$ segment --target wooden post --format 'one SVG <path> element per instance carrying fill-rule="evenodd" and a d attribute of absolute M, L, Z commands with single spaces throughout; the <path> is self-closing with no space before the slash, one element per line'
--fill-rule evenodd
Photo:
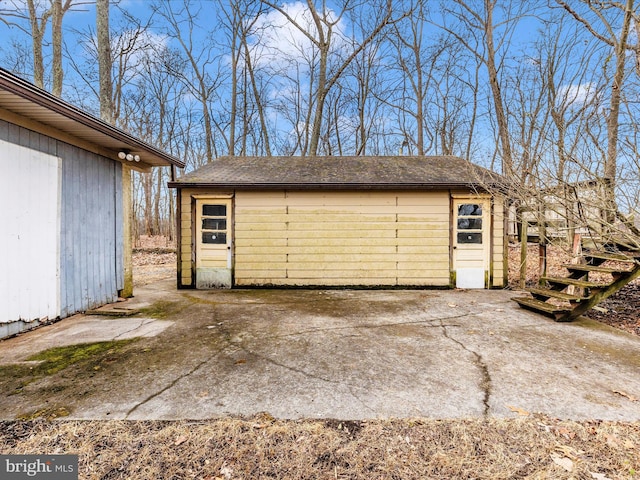
<path fill-rule="evenodd" d="M 119 292 L 119 296 L 123 298 L 129 298 L 133 296 L 133 276 L 132 253 L 132 184 L 131 179 L 132 171 L 130 167 L 123 163 L 122 168 L 122 193 L 123 197 L 122 202 L 123 226 L 123 260 L 124 278 L 123 289 Z"/>
<path fill-rule="evenodd" d="M 539 246 L 539 279 L 538 281 L 539 285 L 543 285 L 545 282 L 542 277 L 546 277 L 547 271 L 547 242 L 541 239 Z"/>
<path fill-rule="evenodd" d="M 527 269 L 526 265 L 527 261 L 527 253 L 528 223 L 525 219 L 521 219 L 520 240 L 521 245 L 520 264 L 520 288 L 523 289 L 526 287 L 526 275 Z"/>
<path fill-rule="evenodd" d="M 577 264 L 582 263 L 582 247 L 581 236 L 579 233 L 573 235 L 573 241 L 572 252 L 573 256 L 571 260 L 571 264 Z M 584 289 L 571 285 L 566 289 L 567 293 L 578 296 L 582 296 L 584 292 Z"/>

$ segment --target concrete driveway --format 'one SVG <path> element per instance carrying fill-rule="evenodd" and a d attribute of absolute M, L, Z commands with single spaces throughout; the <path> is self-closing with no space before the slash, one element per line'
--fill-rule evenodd
<path fill-rule="evenodd" d="M 225 415 L 247 415 L 265 411 L 277 418 L 322 418 L 355 419 L 402 417 L 461 418 L 468 417 L 508 417 L 537 412 L 566 419 L 640 420 L 640 338 L 586 319 L 565 325 L 517 308 L 509 291 L 393 290 L 268 290 L 176 291 L 171 280 L 138 289 L 136 297 L 126 303 L 126 308 L 141 308 L 140 314 L 123 318 L 79 315 L 0 343 L 0 364 L 16 366 L 34 352 L 51 346 L 137 337 L 112 355 L 39 377 L 12 391 L 3 391 L 0 398 L 0 416 L 6 419 L 58 407 L 75 419 L 202 419 Z"/>

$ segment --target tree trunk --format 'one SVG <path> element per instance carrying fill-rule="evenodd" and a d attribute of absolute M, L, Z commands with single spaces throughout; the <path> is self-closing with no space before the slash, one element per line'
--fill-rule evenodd
<path fill-rule="evenodd" d="M 113 61 L 112 63 L 110 38 L 109 17 L 109 0 L 96 0 L 96 18 L 97 40 L 98 56 L 99 78 L 99 91 L 100 117 L 105 121 L 114 125 L 113 91 L 112 72 Z"/>
<path fill-rule="evenodd" d="M 507 178 L 512 179 L 514 175 L 511 145 L 509 136 L 508 125 L 498 78 L 497 67 L 495 63 L 495 50 L 493 34 L 493 10 L 495 6 L 495 0 L 485 0 L 486 19 L 485 26 L 485 39 L 487 51 L 486 60 L 490 86 L 492 93 L 500 142 L 502 151 L 502 172 Z"/>
<path fill-rule="evenodd" d="M 34 0 L 27 0 L 32 41 L 33 69 L 33 81 L 36 86 L 40 88 L 44 88 L 44 66 L 42 46 L 44 35 L 49 18 L 51 14 L 51 9 L 44 11 L 39 19 Z"/>
<path fill-rule="evenodd" d="M 608 140 L 607 153 L 604 166 L 605 192 L 606 197 L 607 223 L 613 223 L 616 209 L 615 191 L 617 171 L 617 157 L 619 122 L 619 117 L 621 98 L 622 85 L 624 80 L 627 42 L 633 14 L 634 0 L 627 0 L 626 2 L 622 30 L 619 41 L 615 44 L 616 68 L 611 89 L 611 94 L 609 114 L 607 121 L 607 136 Z"/>

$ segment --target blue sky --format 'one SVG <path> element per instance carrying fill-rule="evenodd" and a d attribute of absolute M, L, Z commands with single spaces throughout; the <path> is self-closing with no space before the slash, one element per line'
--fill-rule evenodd
<path fill-rule="evenodd" d="M 312 86 L 308 74 L 308 64 L 303 54 L 309 55 L 310 48 L 303 35 L 277 13 L 272 12 L 262 16 L 254 25 L 262 35 L 251 36 L 254 66 L 259 72 L 275 153 L 288 153 L 293 139 L 308 125 L 285 107 L 298 101 L 301 108 L 309 108 L 310 104 L 304 97 Z M 466 129 L 474 120 L 472 158 L 477 163 L 498 168 L 495 125 L 485 67 L 478 68 L 479 82 L 477 88 L 464 84 L 473 80 L 475 73 L 474 57 L 467 48 L 460 47 L 456 58 L 441 57 L 435 67 L 434 82 L 445 77 L 450 80 L 449 85 L 433 85 L 429 91 L 426 106 L 433 116 L 425 129 L 433 144 L 429 153 L 440 153 L 442 145 L 437 129 L 443 124 L 443 101 L 450 100 L 449 108 L 457 108 L 455 120 L 461 123 L 454 154 L 465 154 Z M 515 1 L 499 5 L 538 7 L 515 22 L 501 26 L 501 9 L 496 12 L 496 41 L 509 40 L 508 49 L 499 50 L 501 87 L 512 119 L 514 146 L 520 148 L 516 123 L 532 113 L 522 114 L 523 107 L 516 103 L 519 94 L 531 94 L 544 87 L 534 67 L 543 60 L 536 51 L 536 44 L 549 40 L 541 32 L 545 26 L 554 26 L 561 12 L 556 4 L 544 1 L 523 3 Z M 385 44 L 377 54 L 379 85 L 366 122 L 380 132 L 371 143 L 370 153 L 397 153 L 405 138 L 415 134 L 416 126 L 411 124 L 413 111 L 415 107 L 410 100 L 402 106 L 388 102 L 398 102 L 402 95 L 388 96 L 391 88 L 395 88 L 404 79 L 392 46 Z M 565 14 L 564 44 L 574 42 L 579 34 L 581 41 L 575 42 L 570 56 L 560 60 L 569 67 L 568 75 L 557 77 L 557 91 L 572 93 L 571 107 L 578 110 L 599 95 L 606 101 L 608 78 L 602 60 L 610 53 Z M 65 15 L 63 24 L 65 44 L 65 98 L 95 112 L 95 68 L 84 43 L 95 28 L 95 6 L 83 2 Z M 210 48 L 216 62 L 210 64 L 208 74 L 221 82 L 213 91 L 210 103 L 219 125 L 216 140 L 218 153 L 224 153 L 229 103 L 229 53 L 216 2 L 203 0 L 192 3 L 201 9 L 194 33 L 196 54 L 203 54 Z M 425 29 L 424 49 L 426 53 L 436 51 L 441 42 L 453 42 L 452 37 L 443 41 L 444 30 L 437 25 L 449 25 L 460 35 L 475 33 L 478 40 L 482 36 L 442 7 L 455 7 L 453 2 L 426 2 L 430 10 Z M 30 38 L 23 30 L 0 23 L 0 59 L 4 65 L 29 79 L 31 68 L 29 61 L 14 62 L 24 56 L 16 44 L 28 54 Z M 354 72 L 349 73 L 340 87 L 340 98 L 332 98 L 336 106 L 334 117 L 343 130 L 341 141 L 354 147 L 359 121 L 355 105 L 346 101 L 357 94 Z M 125 32 L 128 27 L 124 12 L 146 25 L 151 16 L 151 2 L 146 0 L 122 0 L 111 9 L 111 27 L 114 32 Z M 155 15 L 143 39 L 152 47 L 166 46 L 180 51 L 180 45 L 163 34 L 167 26 L 160 15 Z M 598 146 L 585 139 L 575 154 L 598 163 Z M 185 116 L 200 112 L 196 99 L 183 92 L 180 106 L 176 100 L 175 108 L 185 109 Z M 352 34 L 354 25 L 346 16 L 335 28 L 348 41 Z M 632 101 L 624 114 L 628 135 L 632 136 L 636 104 Z M 304 18 L 305 3 L 291 1 L 286 4 L 287 11 L 297 18 Z M 24 8 L 25 0 L 0 0 L 0 7 L 5 14 L 13 8 Z M 540 132 L 549 137 L 543 154 L 553 159 L 553 131 Z M 589 64 L 581 64 L 581 55 L 593 48 L 594 55 Z M 129 87 L 133 88 L 139 75 L 133 68 L 128 74 Z M 634 76 L 628 90 L 630 99 L 637 83 Z M 475 113 L 469 109 L 474 95 L 478 103 Z M 9 20 L 27 26 L 22 19 L 4 16 Z M 183 3 L 178 0 L 170 0 L 175 11 Z M 51 55 L 50 45 L 44 44 L 45 58 Z M 602 137 L 593 124 L 590 134 Z M 335 49 L 338 54 L 343 47 L 337 42 Z M 513 35 L 505 35 L 514 24 Z M 480 1 L 470 0 L 471 4 L 482 5 Z M 526 87 L 518 86 L 523 81 L 528 82 Z"/>

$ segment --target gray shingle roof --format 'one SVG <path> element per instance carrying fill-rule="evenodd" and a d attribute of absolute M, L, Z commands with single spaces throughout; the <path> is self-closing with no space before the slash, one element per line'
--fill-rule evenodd
<path fill-rule="evenodd" d="M 170 183 L 169 187 L 281 188 L 343 188 L 353 189 L 390 188 L 413 189 L 463 187 L 496 187 L 505 183 L 502 176 L 457 157 L 451 156 L 342 156 L 323 157 L 222 157 Z"/>

